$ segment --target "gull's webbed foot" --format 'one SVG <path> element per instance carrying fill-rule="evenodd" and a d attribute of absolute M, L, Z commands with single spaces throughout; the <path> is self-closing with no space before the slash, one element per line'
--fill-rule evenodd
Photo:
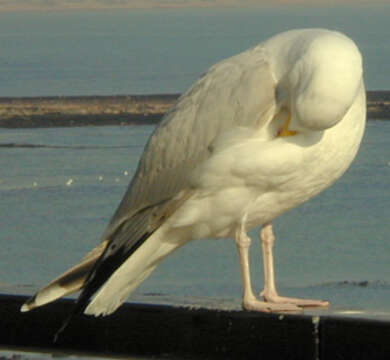
<path fill-rule="evenodd" d="M 258 300 L 254 297 L 246 300 L 244 297 L 243 301 L 242 306 L 244 310 L 252 311 L 269 312 L 302 312 L 302 310 L 299 306 L 289 303 L 272 303 Z"/>
<path fill-rule="evenodd" d="M 265 288 L 260 294 L 266 303 L 276 305 L 290 305 L 298 307 L 325 307 L 329 306 L 329 302 L 320 300 L 304 299 L 286 297 L 282 297 L 278 295 L 276 288 L 274 271 L 273 250 L 273 246 L 275 239 L 273 231 L 272 224 L 270 223 L 264 225 L 260 233 L 260 239 L 261 239 L 264 262 Z"/>
<path fill-rule="evenodd" d="M 328 301 L 308 299 L 304 299 L 289 297 L 284 297 L 280 296 L 276 293 L 264 290 L 259 294 L 264 297 L 264 302 L 277 305 L 284 304 L 288 304 L 300 307 L 327 307 L 331 304 Z"/>

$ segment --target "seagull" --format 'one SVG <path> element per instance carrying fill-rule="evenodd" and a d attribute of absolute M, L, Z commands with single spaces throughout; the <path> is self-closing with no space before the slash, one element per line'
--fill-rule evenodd
<path fill-rule="evenodd" d="M 366 110 L 361 53 L 354 42 L 342 33 L 324 29 L 299 29 L 280 33 L 239 54 L 224 60 L 213 66 L 184 93 L 167 113 L 149 138 L 129 187 L 102 236 L 100 244 L 79 263 L 39 291 L 22 306 L 21 311 L 27 311 L 79 290 L 74 312 L 98 316 L 112 314 L 150 274 L 166 256 L 192 240 L 212 238 L 233 238 L 237 246 L 242 278 L 242 308 L 249 311 L 275 312 L 296 311 L 308 306 L 324 307 L 329 305 L 328 301 L 279 296 L 274 273 L 273 245 L 275 240 L 272 221 L 287 211 L 309 200 L 334 183 L 347 169 L 357 153 L 365 128 Z M 264 271 L 264 288 L 259 297 L 253 290 L 250 270 L 249 251 L 252 240 L 247 231 L 260 226 Z"/>

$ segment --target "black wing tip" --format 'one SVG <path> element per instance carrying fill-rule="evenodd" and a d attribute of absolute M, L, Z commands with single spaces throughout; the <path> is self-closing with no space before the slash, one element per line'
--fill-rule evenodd
<path fill-rule="evenodd" d="M 94 295 L 123 263 L 146 241 L 153 232 L 147 232 L 142 236 L 129 249 L 122 245 L 118 247 L 108 246 L 105 251 L 96 262 L 94 266 L 91 270 L 85 282 L 85 284 L 77 300 L 71 313 L 65 320 L 54 336 L 54 343 L 57 343 L 61 334 L 67 327 L 75 315 L 76 316 L 82 314 L 89 304 L 90 300 Z"/>

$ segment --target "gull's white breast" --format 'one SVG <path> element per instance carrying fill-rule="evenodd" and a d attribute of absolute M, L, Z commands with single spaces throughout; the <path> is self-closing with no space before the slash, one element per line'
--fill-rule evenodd
<path fill-rule="evenodd" d="M 346 171 L 357 153 L 364 131 L 366 110 L 365 101 L 365 91 L 363 81 L 360 76 L 359 89 L 352 104 L 343 117 L 337 124 L 323 131 L 311 131 L 284 138 L 269 138 L 266 126 L 250 134 L 246 134 L 247 129 L 237 128 L 232 131 L 232 135 L 221 134 L 221 139 L 215 139 L 216 147 L 212 156 L 194 170 L 192 175 L 195 193 L 176 213 L 168 222 L 173 228 L 186 227 L 193 240 L 197 238 L 234 236 L 234 230 L 243 217 L 247 215 L 247 227 L 252 228 L 269 222 L 286 211 L 310 199 L 331 185 Z M 274 76 L 281 77 L 280 72 Z"/>

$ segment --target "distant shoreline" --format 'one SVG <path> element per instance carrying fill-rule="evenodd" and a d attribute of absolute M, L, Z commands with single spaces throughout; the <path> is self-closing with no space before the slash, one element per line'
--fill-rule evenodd
<path fill-rule="evenodd" d="M 123 125 L 156 125 L 168 110 L 176 101 L 180 94 L 158 94 L 156 95 L 130 95 L 108 96 L 28 97 L 15 98 L 11 97 L 0 97 L 0 127 L 7 128 L 28 128 L 86 126 Z M 367 103 L 368 119 L 390 120 L 390 91 L 367 91 Z"/>
<path fill-rule="evenodd" d="M 0 2 L 0 12 L 48 12 L 75 11 L 126 10 L 155 9 L 159 10 L 168 9 L 215 8 L 236 8 L 245 6 L 248 7 L 268 7 L 292 5 L 309 6 L 313 6 L 310 0 L 282 0 L 274 1 L 271 5 L 268 0 L 197 0 L 186 1 L 156 0 L 82 0 L 75 1 L 61 0 L 51 0 L 50 2 L 46 0 L 19 0 L 17 3 L 13 0 L 4 0 Z M 384 0 L 343 0 L 338 2 L 341 5 L 365 5 L 382 4 Z M 314 6 L 326 6 L 329 4 L 326 0 L 318 0 Z"/>
<path fill-rule="evenodd" d="M 68 11 L 71 12 L 100 11 L 105 11 L 110 10 L 114 11 L 129 10 L 129 11 L 157 9 L 158 10 L 180 9 L 203 8 L 216 8 L 219 6 L 217 5 L 208 4 L 208 3 L 206 4 L 184 5 L 169 6 L 169 4 L 157 5 L 158 6 L 138 5 L 97 5 L 90 6 L 86 5 L 82 5 L 78 6 L 77 5 L 65 6 L 33 6 L 20 6 L 16 5 L 2 6 L 0 4 L 0 13 L 36 12 L 48 13 L 53 12 L 64 12 Z M 235 5 L 231 5 L 228 7 L 232 7 Z"/>
<path fill-rule="evenodd" d="M 0 13 L 5 12 L 53 12 L 76 11 L 91 11 L 124 10 L 160 10 L 183 9 L 192 9 L 196 8 L 203 9 L 224 8 L 259 7 L 271 7 L 267 1 L 249 0 L 242 1 L 232 0 L 194 0 L 187 2 L 181 1 L 161 0 L 156 1 L 134 0 L 127 0 L 115 1 L 107 0 L 102 2 L 96 1 L 80 1 L 77 3 L 64 0 L 57 0 L 50 4 L 42 0 L 24 0 L 19 4 L 15 4 L 14 0 L 9 0 L 0 4 Z M 304 0 L 281 0 L 273 6 L 281 6 L 285 5 L 289 2 L 294 5 L 308 5 Z M 369 0 L 360 0 L 357 4 L 364 4 Z M 344 0 L 343 4 L 350 4 L 352 0 Z M 326 0 L 319 2 L 326 5 Z"/>

